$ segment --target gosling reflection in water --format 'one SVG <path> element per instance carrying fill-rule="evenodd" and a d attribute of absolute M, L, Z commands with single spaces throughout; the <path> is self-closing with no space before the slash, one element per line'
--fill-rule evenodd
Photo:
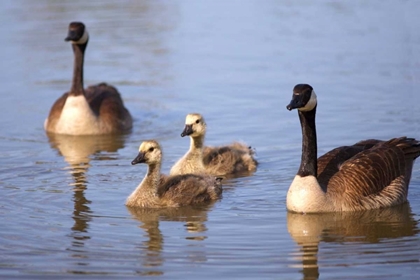
<path fill-rule="evenodd" d="M 202 249 L 192 251 L 188 256 L 192 262 L 203 262 L 207 261 L 203 243 L 195 243 L 195 241 L 201 241 L 207 238 L 206 232 L 207 228 L 205 224 L 207 220 L 207 212 L 213 207 L 214 203 L 208 205 L 192 206 L 188 206 L 176 208 L 147 208 L 131 207 L 127 206 L 128 212 L 137 220 L 141 222 L 139 227 L 144 230 L 146 239 L 139 247 L 142 252 L 142 266 L 148 270 L 139 273 L 143 275 L 160 275 L 164 273 L 156 268 L 161 267 L 164 263 L 164 259 L 161 254 L 164 244 L 164 236 L 159 227 L 159 222 L 164 221 L 183 222 L 188 233 L 185 239 L 192 240 L 191 246 Z"/>
<path fill-rule="evenodd" d="M 318 261 L 319 246 L 321 242 L 335 243 L 339 244 L 352 242 L 377 244 L 385 239 L 395 239 L 409 236 L 413 236 L 419 233 L 418 223 L 413 217 L 410 206 L 406 203 L 392 208 L 381 209 L 365 211 L 313 214 L 287 213 L 287 225 L 289 233 L 294 240 L 300 247 L 301 254 L 296 258 L 302 263 L 298 267 L 302 268 L 303 279 L 318 279 L 320 275 Z"/>
<path fill-rule="evenodd" d="M 83 249 L 85 240 L 90 239 L 90 234 L 88 233 L 89 223 L 91 221 L 92 213 L 89 207 L 90 201 L 85 196 L 85 192 L 88 183 L 86 175 L 89 168 L 92 157 L 96 160 L 109 160 L 113 158 L 108 155 L 104 155 L 100 152 L 114 153 L 119 149 L 124 147 L 124 136 L 120 135 L 92 136 L 73 136 L 53 134 L 47 134 L 51 147 L 58 151 L 60 155 L 62 155 L 69 166 L 67 168 L 73 179 L 69 185 L 73 187 L 73 196 L 74 208 L 72 218 L 75 222 L 71 228 L 72 233 L 70 235 L 73 239 L 72 246 L 68 249 L 76 253 L 72 256 L 81 260 L 86 258 Z"/>

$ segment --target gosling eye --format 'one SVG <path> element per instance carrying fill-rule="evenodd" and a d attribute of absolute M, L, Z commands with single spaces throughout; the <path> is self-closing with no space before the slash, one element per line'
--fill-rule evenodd
<path fill-rule="evenodd" d="M 154 148 L 152 147 L 151 148 L 150 147 L 148 151 L 150 152 L 153 152 L 154 150 Z"/>
<path fill-rule="evenodd" d="M 200 123 L 200 120 L 197 119 L 195 123 L 197 124 Z"/>

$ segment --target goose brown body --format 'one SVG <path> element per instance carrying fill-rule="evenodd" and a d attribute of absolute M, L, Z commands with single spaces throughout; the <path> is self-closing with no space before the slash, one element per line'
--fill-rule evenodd
<path fill-rule="evenodd" d="M 140 146 L 139 151 L 139 155 L 133 160 L 132 164 L 141 163 L 145 163 L 149 166 L 146 176 L 133 193 L 128 198 L 126 202 L 127 206 L 148 208 L 175 207 L 206 203 L 219 199 L 222 193 L 221 179 L 209 175 L 189 174 L 170 176 L 161 176 L 160 171 L 162 158 L 162 154 L 160 146 L 155 140 L 146 140 Z"/>
<path fill-rule="evenodd" d="M 391 139 L 387 141 L 372 139 L 361 141 L 353 145 L 336 148 L 317 159 L 316 154 L 317 149 L 315 124 L 316 96 L 311 86 L 303 84 L 295 87 L 292 101 L 288 106 L 289 110 L 297 108 L 301 122 L 303 135 L 302 148 L 302 161 L 298 172 L 288 191 L 287 198 L 287 209 L 296 212 L 319 212 L 352 211 L 375 209 L 394 206 L 406 202 L 409 184 L 414 161 L 420 154 L 420 142 L 412 138 L 403 137 Z"/>
<path fill-rule="evenodd" d="M 91 135 L 121 133 L 130 130 L 132 126 L 132 118 L 129 112 L 125 107 L 120 94 L 116 88 L 105 83 L 101 83 L 97 85 L 90 86 L 86 89 L 83 88 L 83 70 L 84 54 L 88 41 L 88 35 L 84 24 L 79 22 L 72 22 L 69 26 L 69 34 L 66 40 L 72 42 L 75 59 L 73 73 L 73 79 L 70 91 L 65 93 L 53 104 L 48 117 L 44 123 L 44 127 L 47 132 L 53 133 L 75 135 Z"/>
<path fill-rule="evenodd" d="M 206 122 L 201 114 L 193 113 L 186 116 L 186 125 L 181 135 L 182 137 L 186 136 L 190 136 L 190 149 L 171 169 L 170 174 L 206 173 L 221 176 L 232 176 L 250 173 L 256 170 L 258 164 L 255 158 L 253 149 L 243 143 L 235 142 L 229 145 L 213 147 L 209 146 L 204 146 L 204 141 L 206 130 Z"/>

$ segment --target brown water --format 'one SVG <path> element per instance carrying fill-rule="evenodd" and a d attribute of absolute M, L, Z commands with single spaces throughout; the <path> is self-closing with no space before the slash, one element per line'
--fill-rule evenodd
<path fill-rule="evenodd" d="M 0 3 L 2 41 L 0 55 L 2 61 L 0 119 L 0 278 L 114 278 L 144 276 L 173 279 L 318 279 L 401 279 L 418 278 L 420 271 L 420 162 L 415 163 L 407 205 L 387 210 L 348 214 L 300 215 L 287 213 L 285 207 L 286 191 L 300 163 L 301 133 L 296 112 L 289 112 L 284 108 L 290 100 L 293 85 L 307 82 L 314 86 L 319 100 L 317 123 L 320 154 L 338 146 L 369 138 L 384 139 L 404 135 L 420 138 L 419 82 L 420 70 L 419 4 L 415 1 L 256 1 L 15 1 L 7 0 Z M 130 166 L 142 139 L 155 138 L 161 142 L 165 154 L 164 171 L 168 173 L 169 168 L 188 148 L 188 139 L 179 137 L 187 112 L 201 112 L 206 117 L 209 128 L 207 144 L 218 144 L 241 140 L 255 147 L 260 165 L 255 175 L 226 181 L 223 199 L 207 207 L 153 210 L 126 209 L 124 200 L 143 178 L 146 166 Z M 118 87 L 135 119 L 133 133 L 120 137 L 48 137 L 43 130 L 43 123 L 53 102 L 70 87 L 73 59 L 70 45 L 64 41 L 69 21 L 83 20 L 91 34 L 85 62 L 85 85 L 106 81 Z"/>

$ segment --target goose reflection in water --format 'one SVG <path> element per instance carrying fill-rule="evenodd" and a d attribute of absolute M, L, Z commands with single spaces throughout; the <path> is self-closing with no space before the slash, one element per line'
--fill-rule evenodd
<path fill-rule="evenodd" d="M 341 246 L 344 246 L 357 243 L 362 244 L 373 244 L 381 242 L 387 239 L 396 242 L 403 237 L 408 237 L 417 235 L 420 231 L 418 226 L 418 222 L 414 219 L 409 204 L 406 203 L 402 205 L 390 208 L 365 211 L 332 213 L 314 214 L 287 213 L 287 225 L 289 233 L 294 240 L 300 247 L 300 252 L 292 258 L 301 262 L 296 266 L 302 268 L 303 279 L 318 279 L 320 275 L 318 260 L 319 250 L 323 243 L 335 243 Z M 332 252 L 323 254 L 323 260 L 330 259 L 337 257 L 337 249 Z M 347 248 L 340 248 L 340 259 L 346 260 L 344 256 Z M 397 256 L 398 254 L 399 246 L 393 246 Z M 366 251 L 358 258 L 369 257 L 362 255 L 370 253 Z M 378 247 L 378 253 L 383 250 L 383 247 Z M 345 265 L 344 264 L 336 263 L 336 267 Z M 334 266 L 329 261 L 328 266 Z M 329 254 L 334 254 L 334 256 L 327 257 Z M 351 266 L 349 263 L 345 266 Z"/>
<path fill-rule="evenodd" d="M 188 206 L 176 208 L 150 208 L 126 207 L 134 218 L 141 222 L 139 227 L 144 230 L 146 239 L 139 247 L 142 251 L 142 258 L 143 262 L 142 267 L 147 268 L 152 268 L 151 270 L 139 272 L 142 275 L 160 275 L 164 272 L 156 269 L 164 265 L 164 258 L 161 254 L 164 243 L 164 236 L 159 227 L 159 223 L 162 221 L 184 222 L 184 225 L 188 233 L 187 240 L 200 241 L 204 240 L 208 236 L 204 233 L 208 230 L 205 224 L 207 220 L 207 213 L 215 203 L 199 206 Z M 207 261 L 205 254 L 205 250 L 195 250 L 187 256 L 194 262 L 203 262 Z M 205 245 L 195 243 L 191 246 L 202 247 Z"/>
<path fill-rule="evenodd" d="M 72 246 L 68 250 L 76 252 L 73 257 L 81 260 L 86 258 L 82 249 L 84 246 L 84 240 L 91 239 L 88 230 L 92 215 L 89 205 L 92 202 L 85 197 L 85 192 L 87 188 L 88 181 L 86 175 L 89 168 L 92 157 L 96 160 L 111 160 L 114 158 L 108 154 L 113 153 L 124 147 L 125 139 L 124 135 L 83 136 L 75 136 L 52 134 L 47 134 L 52 148 L 56 149 L 68 164 L 67 168 L 73 179 L 70 184 L 73 188 L 74 193 L 73 196 L 74 208 L 72 217 L 75 222 L 71 228 L 72 233 L 70 235 L 73 239 Z"/>

